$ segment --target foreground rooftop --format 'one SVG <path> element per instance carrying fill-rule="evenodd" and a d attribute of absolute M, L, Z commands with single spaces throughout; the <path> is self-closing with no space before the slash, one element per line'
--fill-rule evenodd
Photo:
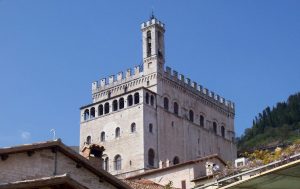
<path fill-rule="evenodd" d="M 260 189 L 281 189 L 285 188 L 292 189 L 299 189 L 300 183 L 300 154 L 296 154 L 287 158 L 256 168 L 231 176 L 220 179 L 200 187 L 195 187 L 195 189 L 213 189 L 217 188 L 222 189 L 239 189 L 243 188 Z"/>

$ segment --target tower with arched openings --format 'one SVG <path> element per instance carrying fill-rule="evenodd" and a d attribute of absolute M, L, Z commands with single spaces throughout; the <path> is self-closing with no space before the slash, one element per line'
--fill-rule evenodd
<path fill-rule="evenodd" d="M 235 112 L 234 103 L 209 90 L 196 82 L 170 68 L 165 66 L 165 24 L 153 16 L 141 24 L 142 40 L 142 64 L 127 70 L 92 83 L 92 102 L 80 108 L 81 119 L 80 128 L 80 148 L 87 144 L 94 143 L 102 145 L 106 149 L 104 153 L 105 170 L 120 177 L 127 177 L 166 165 L 170 166 L 212 154 L 217 154 L 225 160 L 233 160 L 236 156 L 234 121 Z"/>

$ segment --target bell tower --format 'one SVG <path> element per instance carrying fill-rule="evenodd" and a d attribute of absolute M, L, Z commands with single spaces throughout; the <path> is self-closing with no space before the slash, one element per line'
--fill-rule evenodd
<path fill-rule="evenodd" d="M 165 26 L 162 22 L 155 18 L 153 14 L 152 15 L 149 20 L 145 22 L 141 25 L 143 49 L 143 57 L 144 71 L 145 75 L 155 72 L 161 72 L 163 71 L 163 67 L 165 60 L 164 34 L 165 30 Z"/>

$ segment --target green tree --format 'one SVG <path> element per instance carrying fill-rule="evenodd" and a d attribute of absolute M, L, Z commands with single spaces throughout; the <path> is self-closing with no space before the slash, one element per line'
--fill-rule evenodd
<path fill-rule="evenodd" d="M 255 117 L 252 123 L 252 127 L 246 129 L 243 135 L 237 140 L 238 148 L 239 150 L 244 149 L 248 149 L 261 147 L 261 145 L 268 145 L 272 144 L 289 142 L 296 139 L 300 137 L 300 93 L 298 93 L 293 95 L 289 96 L 286 102 L 278 102 L 275 107 L 270 108 L 269 106 L 267 107 L 260 113 Z"/>

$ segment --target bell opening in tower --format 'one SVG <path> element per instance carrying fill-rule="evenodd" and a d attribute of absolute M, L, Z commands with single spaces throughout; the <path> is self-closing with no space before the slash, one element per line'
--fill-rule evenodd
<path fill-rule="evenodd" d="M 150 57 L 151 55 L 151 31 L 148 31 L 147 34 L 147 41 L 146 39 L 147 43 L 147 57 Z"/>
<path fill-rule="evenodd" d="M 158 43 L 158 56 L 159 58 L 163 58 L 162 45 L 163 47 L 162 42 L 163 44 L 162 40 L 162 36 L 161 32 L 158 31 L 157 33 Z"/>

